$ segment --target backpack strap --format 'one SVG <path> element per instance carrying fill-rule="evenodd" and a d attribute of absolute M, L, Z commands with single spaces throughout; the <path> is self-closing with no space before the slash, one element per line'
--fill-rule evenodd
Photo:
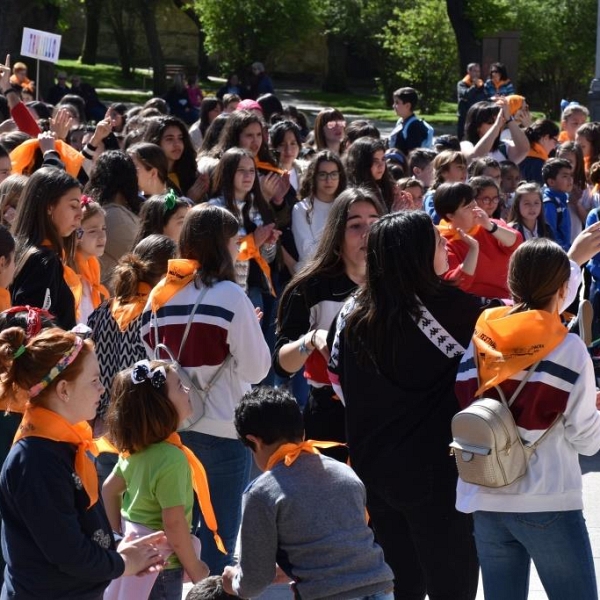
<path fill-rule="evenodd" d="M 402 137 L 406 140 L 408 135 L 408 127 L 412 122 L 417 120 L 417 116 L 413 113 L 406 121 L 403 121 L 402 126 L 401 133 Z"/>
<path fill-rule="evenodd" d="M 494 386 L 498 392 L 503 403 L 510 408 L 523 388 L 537 368 L 541 362 L 541 359 L 530 368 L 507 403 L 502 389 L 498 386 Z M 563 413 L 559 413 L 548 429 L 532 444 L 528 446 L 523 443 L 523 447 L 529 451 L 533 452 L 558 422 L 563 415 Z"/>

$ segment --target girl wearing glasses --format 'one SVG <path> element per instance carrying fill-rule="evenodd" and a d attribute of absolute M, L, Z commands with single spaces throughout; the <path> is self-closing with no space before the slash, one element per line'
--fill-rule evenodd
<path fill-rule="evenodd" d="M 346 176 L 344 167 L 339 157 L 334 153 L 328 150 L 321 150 L 310 162 L 302 182 L 300 192 L 303 200 L 294 205 L 292 216 L 292 231 L 299 258 L 297 268 L 305 263 L 312 255 L 319 242 L 329 213 L 334 200 L 346 188 Z"/>
<path fill-rule="evenodd" d="M 478 206 L 486 213 L 489 218 L 498 220 L 498 224 L 507 225 L 500 217 L 501 210 L 500 195 L 500 191 L 496 182 L 492 177 L 482 175 L 473 177 L 469 180 L 469 184 L 473 190 L 474 198 Z"/>

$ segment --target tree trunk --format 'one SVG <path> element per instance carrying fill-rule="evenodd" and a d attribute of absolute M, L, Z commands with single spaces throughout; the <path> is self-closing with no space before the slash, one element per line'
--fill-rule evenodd
<path fill-rule="evenodd" d="M 480 63 L 482 54 L 482 45 L 481 41 L 475 34 L 474 25 L 469 19 L 466 14 L 465 5 L 469 0 L 446 0 L 447 13 L 455 34 L 458 48 L 460 64 L 459 69 L 459 75 L 465 74 L 467 64 L 474 62 Z"/>
<path fill-rule="evenodd" d="M 100 22 L 102 11 L 102 0 L 85 0 L 85 8 L 86 22 L 84 38 L 81 56 L 81 63 L 86 64 L 95 65 L 97 60 L 97 52 L 99 37 Z"/>
<path fill-rule="evenodd" d="M 206 37 L 202 27 L 202 23 L 198 15 L 190 5 L 184 0 L 173 0 L 176 7 L 186 14 L 196 26 L 198 30 L 198 45 L 197 68 L 197 74 L 200 79 L 207 79 L 209 72 L 209 59 L 204 47 L 205 37 Z"/>
<path fill-rule="evenodd" d="M 323 91 L 330 92 L 343 92 L 347 91 L 346 63 L 347 53 L 347 47 L 343 37 L 341 36 L 329 33 L 326 36 L 328 54 L 327 59 L 327 71 L 322 87 Z"/>
<path fill-rule="evenodd" d="M 140 0 L 138 4 L 141 19 L 145 32 L 153 70 L 153 92 L 155 96 L 161 96 L 166 90 L 166 72 L 164 58 L 156 24 L 155 3 L 153 0 Z"/>
<path fill-rule="evenodd" d="M 135 29 L 133 26 L 134 14 L 130 12 L 126 14 L 123 4 L 118 0 L 110 0 L 107 4 L 110 24 L 113 31 L 122 73 L 125 78 L 129 79 L 133 79 L 133 69 L 135 42 Z"/>

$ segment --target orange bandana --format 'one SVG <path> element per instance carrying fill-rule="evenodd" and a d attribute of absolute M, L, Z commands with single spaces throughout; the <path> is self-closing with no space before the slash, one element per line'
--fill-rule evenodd
<path fill-rule="evenodd" d="M 200 263 L 198 261 L 186 259 L 173 259 L 168 261 L 168 271 L 166 277 L 159 282 L 150 293 L 151 311 L 156 312 L 162 306 L 166 304 L 172 297 L 194 279 L 200 267 Z"/>
<path fill-rule="evenodd" d="M 566 130 L 561 130 L 559 133 L 558 140 L 557 140 L 559 144 L 561 144 L 566 142 L 571 141 Z"/>
<path fill-rule="evenodd" d="M 240 242 L 240 250 L 237 257 L 237 261 L 246 261 L 252 259 L 254 259 L 265 276 L 271 295 L 276 296 L 272 283 L 271 278 L 270 266 L 261 254 L 260 252 L 260 248 L 256 246 L 253 233 L 251 233 L 243 237 Z"/>
<path fill-rule="evenodd" d="M 274 172 L 280 175 L 284 175 L 285 171 L 274 166 L 270 163 L 258 160 L 255 156 L 254 162 L 255 160 L 255 165 L 257 169 L 260 169 Z"/>
<path fill-rule="evenodd" d="M 88 455 L 88 451 L 97 454 L 96 448 L 92 438 L 92 431 L 87 422 L 83 421 L 73 425 L 57 413 L 41 407 L 28 406 L 23 415 L 23 419 L 15 436 L 13 444 L 25 437 L 38 437 L 60 442 L 66 442 L 77 446 L 75 461 L 75 473 L 79 477 L 90 500 L 89 508 L 98 501 L 98 480 L 95 465 Z"/>
<path fill-rule="evenodd" d="M 118 298 L 114 298 L 111 304 L 110 311 L 118 326 L 121 332 L 125 331 L 131 322 L 141 315 L 146 304 L 146 302 L 152 288 L 146 283 L 142 282 L 138 284 L 137 293 L 133 298 L 128 299 L 128 301 L 122 303 Z"/>
<path fill-rule="evenodd" d="M 36 139 L 30 139 L 17 146 L 10 154 L 13 172 L 17 174 L 22 174 L 34 161 L 35 152 L 39 147 L 39 141 Z M 56 150 L 65 166 L 66 172 L 73 177 L 77 177 L 85 157 L 65 142 L 56 139 L 55 144 Z"/>
<path fill-rule="evenodd" d="M 4 288 L 0 288 L 0 312 L 11 308 L 11 296 L 9 290 Z"/>
<path fill-rule="evenodd" d="M 529 157 L 538 158 L 546 162 L 549 158 L 548 154 L 544 148 L 537 142 L 533 142 L 527 155 Z"/>
<path fill-rule="evenodd" d="M 206 472 L 201 462 L 191 450 L 182 444 L 179 434 L 174 432 L 164 441 L 179 448 L 185 455 L 191 471 L 192 481 L 193 488 L 196 494 L 206 525 L 213 533 L 214 539 L 218 548 L 223 554 L 227 553 L 223 543 L 217 531 L 217 522 L 211 500 L 209 487 Z M 120 453 L 107 436 L 103 436 L 95 441 L 98 452 L 119 454 L 126 457 L 130 454 L 126 452 Z"/>
<path fill-rule="evenodd" d="M 448 241 L 462 240 L 462 238 L 457 230 L 448 222 L 442 219 L 437 227 L 440 234 L 442 236 Z M 478 230 L 480 226 L 476 225 L 466 233 L 471 236 L 475 235 Z"/>
<path fill-rule="evenodd" d="M 297 458 L 304 452 L 314 454 L 320 454 L 318 448 L 330 448 L 340 446 L 345 446 L 345 444 L 337 442 L 309 440 L 306 440 L 300 443 L 290 443 L 282 444 L 270 457 L 266 466 L 266 470 L 271 470 L 278 462 L 283 461 L 285 466 L 289 466 L 294 463 Z"/>
<path fill-rule="evenodd" d="M 192 474 L 192 483 L 207 527 L 212 531 L 215 542 L 218 548 L 223 554 L 227 553 L 223 543 L 217 531 L 217 523 L 211 500 L 207 476 L 204 468 L 201 462 L 191 450 L 182 444 L 180 437 L 177 433 L 173 433 L 164 441 L 175 446 L 181 450 L 187 458 Z"/>
<path fill-rule="evenodd" d="M 505 99 L 508 105 L 510 114 L 513 117 L 523 106 L 525 99 L 523 96 L 513 94 L 512 95 L 508 95 Z"/>
<path fill-rule="evenodd" d="M 75 255 L 75 263 L 81 279 L 89 284 L 91 291 L 91 298 L 94 310 L 100 305 L 104 299 L 108 298 L 110 295 L 105 286 L 100 283 L 100 264 L 98 258 L 93 255 L 86 260 L 78 250 Z"/>
<path fill-rule="evenodd" d="M 477 358 L 480 386 L 476 393 L 478 395 L 532 365 L 547 355 L 561 343 L 567 334 L 567 330 L 562 324 L 557 314 L 541 310 L 528 310 L 520 313 L 508 314 L 512 307 L 500 307 L 485 310 L 478 319 L 473 338 Z"/>

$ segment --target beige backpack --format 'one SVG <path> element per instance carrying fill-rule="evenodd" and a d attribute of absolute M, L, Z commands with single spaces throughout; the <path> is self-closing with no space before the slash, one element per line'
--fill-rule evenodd
<path fill-rule="evenodd" d="M 455 457 L 460 478 L 465 482 L 487 487 L 496 488 L 508 486 L 524 476 L 531 456 L 562 415 L 558 415 L 553 423 L 535 443 L 529 446 L 523 444 L 510 408 L 520 392 L 538 366 L 539 360 L 527 373 L 508 402 L 499 386 L 497 388 L 501 401 L 489 398 L 484 398 L 477 400 L 454 416 L 451 425 L 453 441 L 450 445 L 451 452 Z"/>

